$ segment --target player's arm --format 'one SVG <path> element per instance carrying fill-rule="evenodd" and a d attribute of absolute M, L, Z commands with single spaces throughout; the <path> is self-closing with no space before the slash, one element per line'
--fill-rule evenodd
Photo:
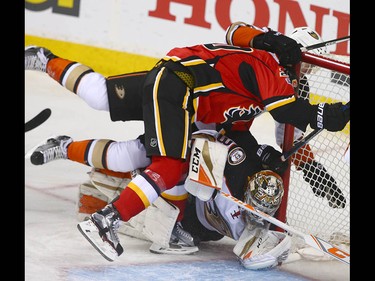
<path fill-rule="evenodd" d="M 287 162 L 281 161 L 281 157 L 282 153 L 278 151 L 270 145 L 264 144 L 259 144 L 255 138 L 250 131 L 228 131 L 224 134 L 234 141 L 240 147 L 245 151 L 247 156 L 254 161 L 259 161 L 263 169 L 268 169 L 273 171 L 281 175 L 284 173 L 288 166 Z"/>
<path fill-rule="evenodd" d="M 314 129 L 321 128 L 333 132 L 342 131 L 350 119 L 350 105 L 339 102 L 331 104 L 326 103 L 322 103 L 315 105 L 310 104 L 309 101 L 299 98 L 292 102 L 269 110 L 270 113 L 275 120 L 281 123 L 288 123 L 305 132 L 307 125 Z"/>
<path fill-rule="evenodd" d="M 265 27 L 265 29 L 263 29 L 240 21 L 232 23 L 227 29 L 226 32 L 226 40 L 227 44 L 236 46 L 245 47 L 253 47 L 252 42 L 253 38 L 268 31 Z"/>
<path fill-rule="evenodd" d="M 242 22 L 234 22 L 226 29 L 226 44 L 243 47 L 252 47 L 274 53 L 278 56 L 281 65 L 286 66 L 299 63 L 301 59 L 301 54 L 300 45 L 295 40 L 276 31 L 274 31 L 266 27 L 261 28 Z"/>

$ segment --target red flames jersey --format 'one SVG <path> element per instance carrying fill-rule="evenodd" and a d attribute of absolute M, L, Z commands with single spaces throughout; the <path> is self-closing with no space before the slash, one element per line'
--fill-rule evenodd
<path fill-rule="evenodd" d="M 244 48 L 221 44 L 205 44 L 190 47 L 176 48 L 172 49 L 164 59 L 178 61 L 189 69 L 194 76 L 195 82 L 193 91 L 195 115 L 192 121 L 200 121 L 204 123 L 213 123 L 226 125 L 232 124 L 234 130 L 247 130 L 250 126 L 254 117 L 265 110 L 269 111 L 289 103 L 295 100 L 293 87 L 289 77 L 285 72 L 284 68 L 278 64 L 277 58 L 272 54 L 265 51 L 249 48 Z"/>

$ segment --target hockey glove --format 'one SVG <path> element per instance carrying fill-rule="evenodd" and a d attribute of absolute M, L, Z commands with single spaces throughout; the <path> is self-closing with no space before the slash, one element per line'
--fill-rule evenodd
<path fill-rule="evenodd" d="M 346 125 L 350 120 L 350 103 L 344 104 L 339 102 L 337 103 L 329 104 L 325 103 L 321 103 L 317 105 L 313 105 L 312 115 L 310 120 L 310 125 L 313 129 L 320 128 L 326 129 L 329 131 L 334 132 L 343 130 Z"/>
<path fill-rule="evenodd" d="M 329 206 L 333 208 L 345 208 L 346 200 L 341 190 L 337 185 L 335 180 L 327 171 L 322 164 L 314 160 L 315 161 L 303 163 L 300 166 L 304 174 L 303 178 L 311 187 L 313 191 L 315 196 L 320 197 L 326 197 L 329 203 Z"/>
<path fill-rule="evenodd" d="M 288 166 L 288 162 L 286 161 L 282 161 L 281 158 L 282 153 L 276 150 L 271 146 L 265 145 L 260 145 L 257 151 L 257 155 L 261 160 L 263 168 L 271 170 L 281 175 L 284 173 Z"/>
<path fill-rule="evenodd" d="M 255 230 L 250 230 L 246 226 L 233 250 L 240 262 L 246 269 L 255 270 L 265 270 L 273 268 L 282 264 L 288 257 L 292 244 L 291 238 L 287 234 L 275 231 L 268 231 L 267 229 L 255 228 Z"/>
<path fill-rule="evenodd" d="M 300 51 L 301 46 L 293 39 L 286 36 L 278 32 L 272 31 L 267 32 L 259 35 L 253 38 L 252 45 L 255 48 L 263 50 L 274 53 L 278 56 L 280 65 L 284 66 L 296 64 L 300 62 L 301 58 L 301 49 Z"/>

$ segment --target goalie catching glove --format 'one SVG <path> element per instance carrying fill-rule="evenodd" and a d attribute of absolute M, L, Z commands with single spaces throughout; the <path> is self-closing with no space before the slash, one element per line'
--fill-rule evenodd
<path fill-rule="evenodd" d="M 287 258 L 289 254 L 291 246 L 291 238 L 284 233 L 269 230 L 257 227 L 253 230 L 245 229 L 238 241 L 233 250 L 240 262 L 246 269 L 255 270 L 259 270 L 270 269 L 282 264 Z"/>

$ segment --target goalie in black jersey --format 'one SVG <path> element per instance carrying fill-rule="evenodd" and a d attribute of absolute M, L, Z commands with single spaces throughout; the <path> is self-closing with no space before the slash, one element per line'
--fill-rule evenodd
<path fill-rule="evenodd" d="M 46 144 L 39 146 L 32 155 L 31 159 L 52 149 L 57 157 L 52 157 L 45 163 L 58 159 L 67 159 L 95 167 L 90 175 L 91 188 L 88 183 L 81 185 L 79 203 L 98 208 L 90 210 L 97 219 L 101 216 L 101 220 L 111 232 L 120 233 L 153 242 L 150 248 L 151 252 L 161 254 L 191 254 L 199 250 L 198 245 L 203 242 L 221 240 L 224 236 L 234 239 L 237 243 L 233 250 L 242 265 L 248 269 L 260 269 L 276 267 L 286 260 L 291 246 L 291 239 L 285 233 L 269 230 L 269 223 L 241 208 L 236 204 L 215 193 L 215 189 L 209 186 L 215 184 L 224 191 L 241 200 L 270 215 L 274 215 L 280 205 L 283 194 L 283 183 L 280 176 L 287 167 L 287 163 L 280 160 L 281 153 L 269 145 L 259 145 L 252 135 L 242 132 L 229 132 L 229 137 L 212 130 L 201 130 L 194 133 L 190 168 L 187 172 L 187 180 L 179 185 L 162 193 L 160 197 L 149 207 L 127 222 L 120 221 L 112 216 L 105 216 L 106 207 L 98 205 L 99 200 L 104 205 L 113 206 L 109 203 L 125 188 L 132 177 L 124 172 L 132 171 L 136 174 L 139 168 L 146 167 L 150 160 L 145 153 L 141 137 L 135 140 L 120 142 L 101 139 L 94 140 L 74 141 L 69 136 L 60 136 L 48 140 Z M 99 252 L 108 260 L 114 260 L 117 256 L 114 248 L 121 244 L 117 235 L 107 235 L 92 224 L 92 220 L 85 220 L 81 217 L 82 222 L 78 224 L 82 233 Z M 112 168 L 116 167 L 116 172 L 104 172 L 98 158 L 105 162 Z M 197 180 L 193 170 L 194 163 L 198 163 L 198 171 L 208 177 L 199 177 L 202 181 Z M 186 207 L 178 203 L 177 197 L 186 202 Z M 88 157 L 80 156 L 76 153 L 83 153 Z M 198 157 L 196 151 L 202 152 Z"/>

